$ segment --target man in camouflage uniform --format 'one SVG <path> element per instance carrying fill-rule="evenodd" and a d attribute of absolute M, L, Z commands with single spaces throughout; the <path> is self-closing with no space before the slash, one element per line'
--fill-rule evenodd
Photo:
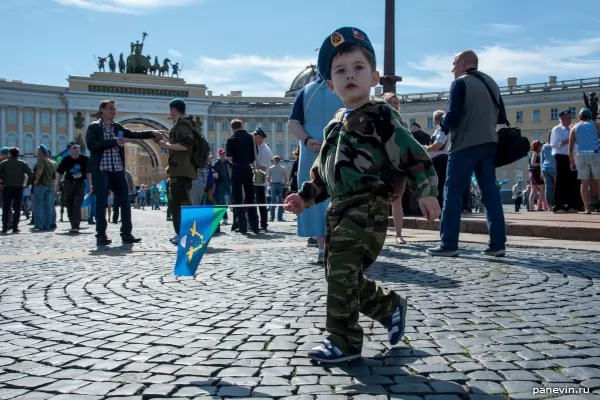
<path fill-rule="evenodd" d="M 355 28 L 339 28 L 320 47 L 319 70 L 331 90 L 340 96 L 346 108 L 341 110 L 325 129 L 322 148 L 311 170 L 311 181 L 304 183 L 298 194 L 291 194 L 286 200 L 286 209 L 297 214 L 331 196 L 331 203 L 327 211 L 325 253 L 325 268 L 327 283 L 327 310 L 326 329 L 329 334 L 323 345 L 312 349 L 308 354 L 311 359 L 327 363 L 343 362 L 359 358 L 362 349 L 363 331 L 358 322 L 360 312 L 379 322 L 387 328 L 390 344 L 397 345 L 404 334 L 407 300 L 392 291 L 385 291 L 375 282 L 365 276 L 366 269 L 375 261 L 383 246 L 387 232 L 390 201 L 400 186 L 400 181 L 408 176 L 408 185 L 415 193 L 422 211 L 428 220 L 435 220 L 441 214 L 437 198 L 437 177 L 431 161 L 426 151 L 403 126 L 398 112 L 383 102 L 370 100 L 370 91 L 379 81 L 373 48 L 365 33 Z"/>
<path fill-rule="evenodd" d="M 196 178 L 197 172 L 192 160 L 192 156 L 194 144 L 194 124 L 192 118 L 186 116 L 186 103 L 180 99 L 174 99 L 169 103 L 171 117 L 175 123 L 169 132 L 168 142 L 163 140 L 159 142 L 161 147 L 167 149 L 169 154 L 168 165 L 166 171 L 169 177 L 169 191 L 168 195 L 174 229 L 176 234 L 171 240 L 172 244 L 177 244 L 179 240 L 181 217 L 181 207 L 191 205 L 190 192 L 193 178 Z"/>

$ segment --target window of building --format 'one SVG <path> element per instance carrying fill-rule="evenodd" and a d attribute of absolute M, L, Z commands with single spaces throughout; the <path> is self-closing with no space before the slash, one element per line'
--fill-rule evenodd
<path fill-rule="evenodd" d="M 542 132 L 544 131 L 532 131 L 531 136 L 531 140 L 532 142 L 537 140 L 538 141 L 542 141 Z"/>
<path fill-rule="evenodd" d="M 557 108 L 552 108 L 551 111 L 551 120 L 558 120 L 559 118 L 559 112 Z"/>
<path fill-rule="evenodd" d="M 427 120 L 427 127 L 428 129 L 432 129 L 434 126 L 433 121 L 433 117 L 428 117 Z"/>
<path fill-rule="evenodd" d="M 26 133 L 24 137 L 24 154 L 26 154 L 30 155 L 34 153 L 34 138 L 32 134 L 30 133 Z"/>
<path fill-rule="evenodd" d="M 33 111 L 25 111 L 24 114 L 24 123 L 27 125 L 33 125 Z"/>
<path fill-rule="evenodd" d="M 57 117 L 58 121 L 57 122 L 59 127 L 66 127 L 67 125 L 67 117 L 66 113 L 62 112 L 60 112 Z"/>
<path fill-rule="evenodd" d="M 281 121 L 277 121 L 276 126 L 276 128 L 277 132 L 283 132 L 283 122 Z"/>
<path fill-rule="evenodd" d="M 45 148 L 51 149 L 51 140 L 50 135 L 46 134 L 42 134 L 41 139 L 41 144 L 42 144 L 47 147 Z"/>
<path fill-rule="evenodd" d="M 221 120 L 221 130 L 226 132 L 229 131 L 230 128 L 229 121 L 225 119 Z"/>
<path fill-rule="evenodd" d="M 256 122 L 255 120 L 251 120 L 250 122 L 249 120 L 249 132 L 251 133 L 255 131 L 256 129 Z"/>
<path fill-rule="evenodd" d="M 536 109 L 532 111 L 532 118 L 533 122 L 540 122 L 541 120 L 541 113 L 539 109 Z"/>
<path fill-rule="evenodd" d="M 227 140 L 223 140 L 221 143 L 221 148 L 225 150 L 227 145 Z"/>
<path fill-rule="evenodd" d="M 575 119 L 577 116 L 577 111 L 576 107 L 569 107 L 569 110 Z"/>
<path fill-rule="evenodd" d="M 517 111 L 516 114 L 516 122 L 518 123 L 522 123 L 524 122 L 523 115 L 523 111 Z"/>
<path fill-rule="evenodd" d="M 15 147 L 18 145 L 17 140 L 17 134 L 14 132 L 9 132 L 7 136 L 7 146 L 10 147 Z"/>
<path fill-rule="evenodd" d="M 264 119 L 263 121 L 262 119 L 261 127 L 265 132 L 269 132 L 269 121 L 268 119 Z"/>
<path fill-rule="evenodd" d="M 416 118 L 410 118 L 409 122 L 409 126 L 413 125 L 413 124 L 417 123 L 416 120 Z"/>
<path fill-rule="evenodd" d="M 281 155 L 279 156 L 283 158 L 285 157 L 284 152 L 284 143 L 280 140 L 279 140 L 276 145 L 276 155 Z"/>
<path fill-rule="evenodd" d="M 213 141 L 211 141 L 209 142 L 210 146 L 210 153 L 215 154 L 215 142 Z"/>
<path fill-rule="evenodd" d="M 62 152 L 67 146 L 67 137 L 64 135 L 60 135 L 57 140 L 57 148 L 59 152 Z"/>
<path fill-rule="evenodd" d="M 16 109 L 12 108 L 8 108 L 7 111 L 7 119 L 9 124 L 16 124 L 17 122 L 17 113 Z"/>
<path fill-rule="evenodd" d="M 213 118 L 209 118 L 208 121 L 208 131 L 214 131 L 215 129 L 214 119 Z"/>
<path fill-rule="evenodd" d="M 48 111 L 42 111 L 41 114 L 41 124 L 44 125 L 50 125 L 50 112 Z"/>
<path fill-rule="evenodd" d="M 298 147 L 298 142 L 294 142 L 290 144 L 290 154 L 294 154 L 294 152 Z"/>

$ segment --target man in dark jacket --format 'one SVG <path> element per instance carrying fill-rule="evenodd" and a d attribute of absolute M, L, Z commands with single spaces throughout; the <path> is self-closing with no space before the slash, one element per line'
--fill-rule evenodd
<path fill-rule="evenodd" d="M 31 184 L 33 180 L 33 173 L 30 167 L 25 161 L 18 159 L 19 153 L 19 149 L 15 147 L 9 148 L 9 158 L 0 163 L 0 180 L 4 184 L 3 197 L 2 234 L 7 234 L 9 227 L 10 212 L 11 204 L 14 212 L 12 219 L 12 229 L 13 233 L 19 233 L 18 227 L 21 211 L 21 207 L 25 177 L 27 177 L 27 185 Z"/>
<path fill-rule="evenodd" d="M 243 129 L 243 124 L 241 120 L 236 119 L 231 122 L 232 135 L 227 141 L 226 150 L 227 158 L 232 164 L 232 190 L 233 204 L 255 204 L 255 194 L 254 190 L 252 165 L 255 160 L 255 144 L 252 135 Z M 247 234 L 249 224 L 251 230 L 256 234 L 260 233 L 259 232 L 257 207 L 239 207 L 234 209 L 234 221 L 232 231 L 236 224 L 240 234 Z M 246 211 L 248 215 L 248 219 L 246 219 Z"/>
<path fill-rule="evenodd" d="M 97 245 L 107 245 L 112 242 L 106 235 L 107 224 L 105 211 L 107 203 L 108 191 L 111 190 L 115 194 L 114 205 L 122 207 L 121 226 L 121 236 L 123 243 L 136 243 L 142 240 L 132 235 L 131 213 L 128 186 L 124 171 L 125 161 L 125 154 L 124 149 L 125 139 L 153 139 L 158 140 L 163 137 L 160 131 L 144 131 L 134 132 L 127 129 L 114 121 L 116 113 L 116 103 L 112 100 L 105 100 L 100 103 L 99 110 L 101 115 L 100 119 L 91 123 L 87 128 L 86 139 L 87 146 L 91 154 L 88 167 L 92 177 L 93 190 L 96 196 L 96 231 Z"/>
<path fill-rule="evenodd" d="M 431 136 L 422 130 L 421 126 L 417 123 L 415 122 L 410 125 L 410 131 L 413 136 L 417 141 L 420 145 L 426 146 L 430 144 L 431 140 Z"/>

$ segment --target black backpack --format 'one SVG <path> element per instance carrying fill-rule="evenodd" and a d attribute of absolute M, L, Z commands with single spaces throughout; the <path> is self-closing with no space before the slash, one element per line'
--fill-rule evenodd
<path fill-rule="evenodd" d="M 192 116 L 189 116 L 190 126 L 193 132 L 194 136 L 194 144 L 192 154 L 192 162 L 193 166 L 197 169 L 201 169 L 206 167 L 210 153 L 210 146 L 207 140 L 204 136 L 197 128 Z"/>

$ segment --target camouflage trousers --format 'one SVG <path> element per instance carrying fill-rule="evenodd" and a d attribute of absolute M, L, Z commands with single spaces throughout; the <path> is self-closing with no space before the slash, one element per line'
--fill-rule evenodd
<path fill-rule="evenodd" d="M 383 324 L 388 322 L 399 302 L 399 295 L 392 291 L 385 291 L 374 281 L 365 276 L 366 269 L 372 265 L 382 249 L 387 233 L 390 199 L 386 194 L 367 193 L 343 199 L 333 199 L 327 211 L 325 253 L 325 273 L 327 282 L 326 327 L 330 340 L 346 353 L 355 354 L 361 353 L 364 333 L 359 323 L 359 312 Z"/>

